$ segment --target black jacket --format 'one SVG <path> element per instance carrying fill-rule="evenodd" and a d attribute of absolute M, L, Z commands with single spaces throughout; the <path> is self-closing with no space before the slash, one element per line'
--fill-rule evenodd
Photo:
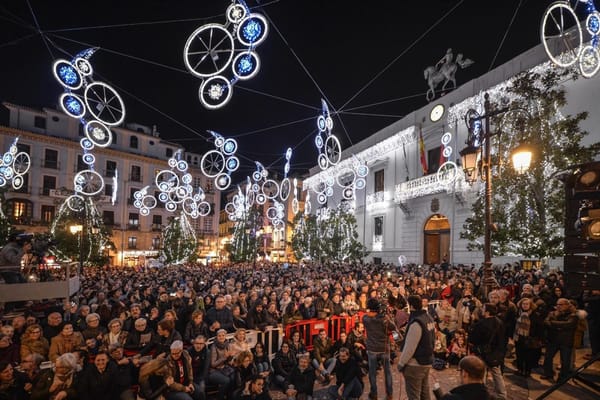
<path fill-rule="evenodd" d="M 490 395 L 485 385 L 478 383 L 474 383 L 472 384 L 467 384 L 459 386 L 453 389 L 448 393 L 442 396 L 440 400 L 490 400 Z"/>
<path fill-rule="evenodd" d="M 295 389 L 300 394 L 306 394 L 312 397 L 313 393 L 314 384 L 316 377 L 314 369 L 310 366 L 303 371 L 300 371 L 299 367 L 297 366 L 293 368 L 291 373 L 286 380 L 286 387 L 290 385 L 294 385 Z"/>
<path fill-rule="evenodd" d="M 78 397 L 87 400 L 109 400 L 113 399 L 118 400 L 119 396 L 116 383 L 117 379 L 117 373 L 116 366 L 109 362 L 104 372 L 100 373 L 95 365 L 89 365 L 87 369 L 84 372 L 78 386 Z"/>

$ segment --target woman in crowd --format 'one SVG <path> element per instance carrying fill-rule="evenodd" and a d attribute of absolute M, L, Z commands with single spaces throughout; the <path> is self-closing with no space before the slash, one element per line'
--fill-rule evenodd
<path fill-rule="evenodd" d="M 517 375 L 529 377 L 531 372 L 532 368 L 537 367 L 537 360 L 539 359 L 542 346 L 542 341 L 544 326 L 544 321 L 541 315 L 537 311 L 536 306 L 530 298 L 525 297 L 518 302 L 518 315 L 513 337 L 515 344 L 516 351 Z"/>
<path fill-rule="evenodd" d="M 292 301 L 287 304 L 282 320 L 283 320 L 283 326 L 290 325 L 302 320 L 303 318 L 299 310 L 298 305 L 295 301 Z"/>
<path fill-rule="evenodd" d="M 94 357 L 94 362 L 85 369 L 79 378 L 77 389 L 79 398 L 88 400 L 109 400 L 118 397 L 116 381 L 118 372 L 115 364 L 109 362 L 110 358 L 107 352 L 101 351 Z"/>
<path fill-rule="evenodd" d="M 249 351 L 250 349 L 249 343 L 247 342 L 246 335 L 246 329 L 238 329 L 235 333 L 233 338 L 229 344 L 229 347 L 232 357 L 237 357 L 241 352 L 245 351 Z"/>
<path fill-rule="evenodd" d="M 267 383 L 269 380 L 269 376 L 271 373 L 271 367 L 268 355 L 265 351 L 264 343 L 258 341 L 252 351 L 254 358 L 254 364 L 259 374 L 267 380 Z"/>
<path fill-rule="evenodd" d="M 123 323 L 119 318 L 114 318 L 108 323 L 109 333 L 104 334 L 100 348 L 101 350 L 106 351 L 108 350 L 110 345 L 119 343 L 123 347 L 127 341 L 128 335 L 127 331 L 122 330 Z"/>
<path fill-rule="evenodd" d="M 223 329 L 219 329 L 215 338 L 215 340 L 211 347 L 210 356 L 210 365 L 208 377 L 208 382 L 218 386 L 218 399 L 223 400 L 229 391 L 234 379 L 234 371 L 230 364 L 232 360 L 232 353 L 229 348 L 229 344 L 226 339 L 227 330 Z"/>
<path fill-rule="evenodd" d="M 20 355 L 20 350 L 19 346 L 13 343 L 11 337 L 5 334 L 0 332 L 0 362 L 7 362 L 14 366 L 19 365 Z"/>
<path fill-rule="evenodd" d="M 28 395 L 31 391 L 32 383 L 28 383 L 25 375 L 15 370 L 9 362 L 4 361 L 0 361 L 0 399 L 5 400 L 14 400 L 29 399 Z"/>
<path fill-rule="evenodd" d="M 138 396 L 146 400 L 164 400 L 164 393 L 166 393 L 168 386 L 174 382 L 173 378 L 169 376 L 170 369 L 169 368 L 168 361 L 165 354 L 161 354 L 156 358 L 143 365 L 140 370 L 139 379 L 139 391 Z"/>
<path fill-rule="evenodd" d="M 76 356 L 71 353 L 65 353 L 56 358 L 54 364 L 54 368 L 45 370 L 41 374 L 37 384 L 33 387 L 30 400 L 62 400 L 67 399 L 69 400 L 78 398 L 76 387 L 77 383 L 76 379 L 78 370 L 78 366 Z"/>
<path fill-rule="evenodd" d="M 100 324 L 100 315 L 96 313 L 90 313 L 85 317 L 86 324 L 86 328 L 82 332 L 83 337 L 86 339 L 93 338 L 97 340 L 95 341 L 101 342 L 105 333 L 107 333 L 106 328 Z"/>
<path fill-rule="evenodd" d="M 436 310 L 438 317 L 438 326 L 441 332 L 445 334 L 449 340 L 452 338 L 457 328 L 457 316 L 456 309 L 452 307 L 450 303 L 447 299 L 440 300 L 440 305 Z"/>
<path fill-rule="evenodd" d="M 85 347 L 85 340 L 80 332 L 75 332 L 71 322 L 64 323 L 60 332 L 58 335 L 52 338 L 49 351 L 49 360 L 53 362 L 60 356 L 66 353 L 70 353 L 74 351 Z"/>
<path fill-rule="evenodd" d="M 236 388 L 236 391 L 240 390 L 245 387 L 246 382 L 248 382 L 257 372 L 255 365 L 253 363 L 253 356 L 251 352 L 246 350 L 241 352 L 235 357 L 233 362 L 234 370 L 234 388 Z M 236 394 L 234 391 L 233 397 L 236 398 Z"/>
<path fill-rule="evenodd" d="M 21 339 L 20 355 L 22 360 L 32 353 L 36 353 L 42 356 L 44 359 L 48 359 L 49 349 L 49 345 L 48 341 L 42 334 L 42 328 L 39 324 L 34 324 L 27 327 Z"/>
<path fill-rule="evenodd" d="M 39 354 L 35 353 L 31 353 L 23 358 L 19 367 L 20 371 L 25 375 L 26 381 L 32 385 L 31 388 L 36 384 L 39 378 L 41 370 L 40 368 L 41 364 L 44 360 L 43 356 Z"/>
<path fill-rule="evenodd" d="M 245 318 L 242 316 L 241 311 L 242 310 L 240 305 L 235 303 L 232 307 L 232 309 L 233 325 L 236 330 L 239 329 L 248 329 L 248 326 Z"/>
<path fill-rule="evenodd" d="M 468 354 L 468 347 L 466 337 L 466 333 L 463 329 L 459 329 L 455 331 L 454 337 L 451 342 L 449 347 L 449 351 L 448 362 L 452 365 L 458 365 L 458 362 Z"/>
<path fill-rule="evenodd" d="M 284 341 L 281 346 L 279 350 L 275 355 L 272 361 L 272 365 L 274 372 L 274 381 L 277 386 L 283 390 L 287 389 L 285 383 L 287 381 L 293 369 L 297 364 L 297 360 L 296 358 L 290 349 L 288 342 Z"/>
<path fill-rule="evenodd" d="M 184 333 L 183 338 L 186 343 L 191 343 L 197 336 L 202 335 L 208 338 L 209 334 L 208 327 L 204 319 L 204 314 L 202 310 L 197 310 L 192 313 L 191 320 L 187 324 Z"/>
<path fill-rule="evenodd" d="M 299 331 L 293 331 L 291 336 L 291 340 L 289 341 L 290 349 L 290 350 L 294 355 L 297 359 L 300 355 L 308 353 L 308 351 L 302 339 Z"/>

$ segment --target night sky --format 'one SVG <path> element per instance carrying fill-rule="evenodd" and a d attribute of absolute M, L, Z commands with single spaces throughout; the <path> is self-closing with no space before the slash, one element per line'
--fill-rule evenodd
<path fill-rule="evenodd" d="M 321 97 L 325 98 L 336 115 L 334 130 L 344 148 L 356 143 L 426 103 L 423 70 L 443 57 L 448 47 L 476 62 L 470 67 L 456 73 L 459 86 L 540 43 L 539 28 L 543 11 L 551 2 L 542 0 L 462 1 L 436 0 L 423 1 L 249 0 L 247 4 L 271 21 L 269 36 L 256 50 L 261 59 L 261 70 L 254 79 L 236 84 L 231 102 L 217 111 L 205 110 L 198 100 L 198 90 L 201 80 L 187 72 L 183 62 L 183 47 L 189 35 L 198 27 L 207 23 L 224 23 L 228 0 L 145 0 L 96 1 L 3 0 L 0 4 L 0 100 L 33 107 L 55 107 L 62 89 L 52 76 L 51 67 L 54 59 L 70 57 L 88 47 L 102 47 L 90 60 L 95 70 L 94 78 L 115 86 L 123 98 L 127 109 L 126 121 L 157 126 L 162 138 L 181 144 L 191 151 L 202 153 L 213 148 L 206 130 L 210 129 L 229 137 L 236 137 L 240 144 L 238 154 L 243 163 L 239 179 L 253 171 L 255 159 L 279 173 L 283 170 L 283 154 L 288 146 L 294 149 L 290 174 L 302 174 L 316 164 L 317 151 L 314 142 Z M 6 124 L 6 114 L 3 110 L 1 123 Z"/>

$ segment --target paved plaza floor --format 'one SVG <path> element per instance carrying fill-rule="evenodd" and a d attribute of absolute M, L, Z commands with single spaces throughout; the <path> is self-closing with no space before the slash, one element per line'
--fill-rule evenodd
<path fill-rule="evenodd" d="M 514 374 L 515 370 L 512 364 L 513 359 L 507 358 L 504 376 L 509 400 L 535 400 L 551 387 L 551 383 L 540 379 L 541 368 L 538 372 L 533 372 L 530 378 L 525 378 Z M 551 400 L 561 400 L 570 399 L 585 400 L 600 399 L 600 393 L 595 393 L 587 389 L 581 384 L 574 380 L 570 381 L 545 398 Z M 460 384 L 459 373 L 455 366 L 440 371 L 432 370 L 431 379 L 437 379 L 445 393 Z M 404 387 L 404 380 L 402 376 L 397 370 L 396 365 L 393 365 L 392 370 L 394 394 L 393 400 L 403 400 L 407 399 Z M 586 369 L 585 376 L 600 386 L 600 360 Z M 385 388 L 383 372 L 378 371 L 378 399 L 385 399 Z M 315 400 L 326 400 L 326 388 L 318 383 L 315 387 Z M 589 352 L 589 348 L 577 350 L 576 367 L 582 366 L 586 361 L 582 358 L 584 354 Z M 279 400 L 286 399 L 285 395 L 279 391 L 271 391 L 271 398 Z M 368 400 L 368 378 L 365 376 L 365 390 L 360 400 Z M 493 393 L 493 385 L 490 377 L 487 383 L 490 393 Z M 555 367 L 558 367 L 559 360 L 557 355 L 555 359 Z"/>

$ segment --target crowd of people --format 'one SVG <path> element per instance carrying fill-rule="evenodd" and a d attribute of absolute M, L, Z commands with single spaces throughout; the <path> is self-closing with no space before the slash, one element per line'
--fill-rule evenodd
<path fill-rule="evenodd" d="M 327 388 L 331 399 L 357 399 L 367 389 L 369 399 L 377 399 L 376 374 L 384 373 L 387 400 L 401 387 L 392 384 L 391 371 L 393 364 L 404 376 L 406 393 L 409 399 L 428 399 L 433 389 L 429 381 L 429 369 L 454 365 L 480 379 L 480 364 L 470 358 L 476 355 L 493 379 L 495 397 L 506 398 L 503 376 L 505 354 L 515 349 L 517 373 L 528 377 L 538 366 L 545 348 L 542 377 L 551 381 L 556 378 L 553 357 L 560 352 L 560 379 L 565 379 L 574 368 L 573 349 L 582 345 L 585 330 L 589 330 L 591 357 L 599 354 L 600 291 L 591 291 L 578 298 L 566 298 L 563 273 L 538 270 L 525 271 L 516 265 L 496 267 L 493 291 L 484 282 L 482 270 L 473 266 L 443 264 L 434 266 L 327 263 L 281 264 L 233 265 L 217 269 L 192 265 L 137 270 L 129 268 L 86 268 L 81 277 L 81 289 L 77 295 L 60 303 L 28 303 L 21 314 L 5 319 L 0 334 L 0 399 L 151 399 L 199 400 L 212 390 L 219 399 L 268 399 L 269 388 L 280 390 L 290 399 L 311 399 L 316 382 Z M 269 354 L 263 342 L 251 347 L 246 337 L 247 330 L 263 331 L 269 327 L 288 326 L 307 320 L 327 320 L 337 316 L 358 316 L 354 324 L 334 338 L 323 328 L 308 348 L 299 332 L 292 329 L 275 354 Z"/>

